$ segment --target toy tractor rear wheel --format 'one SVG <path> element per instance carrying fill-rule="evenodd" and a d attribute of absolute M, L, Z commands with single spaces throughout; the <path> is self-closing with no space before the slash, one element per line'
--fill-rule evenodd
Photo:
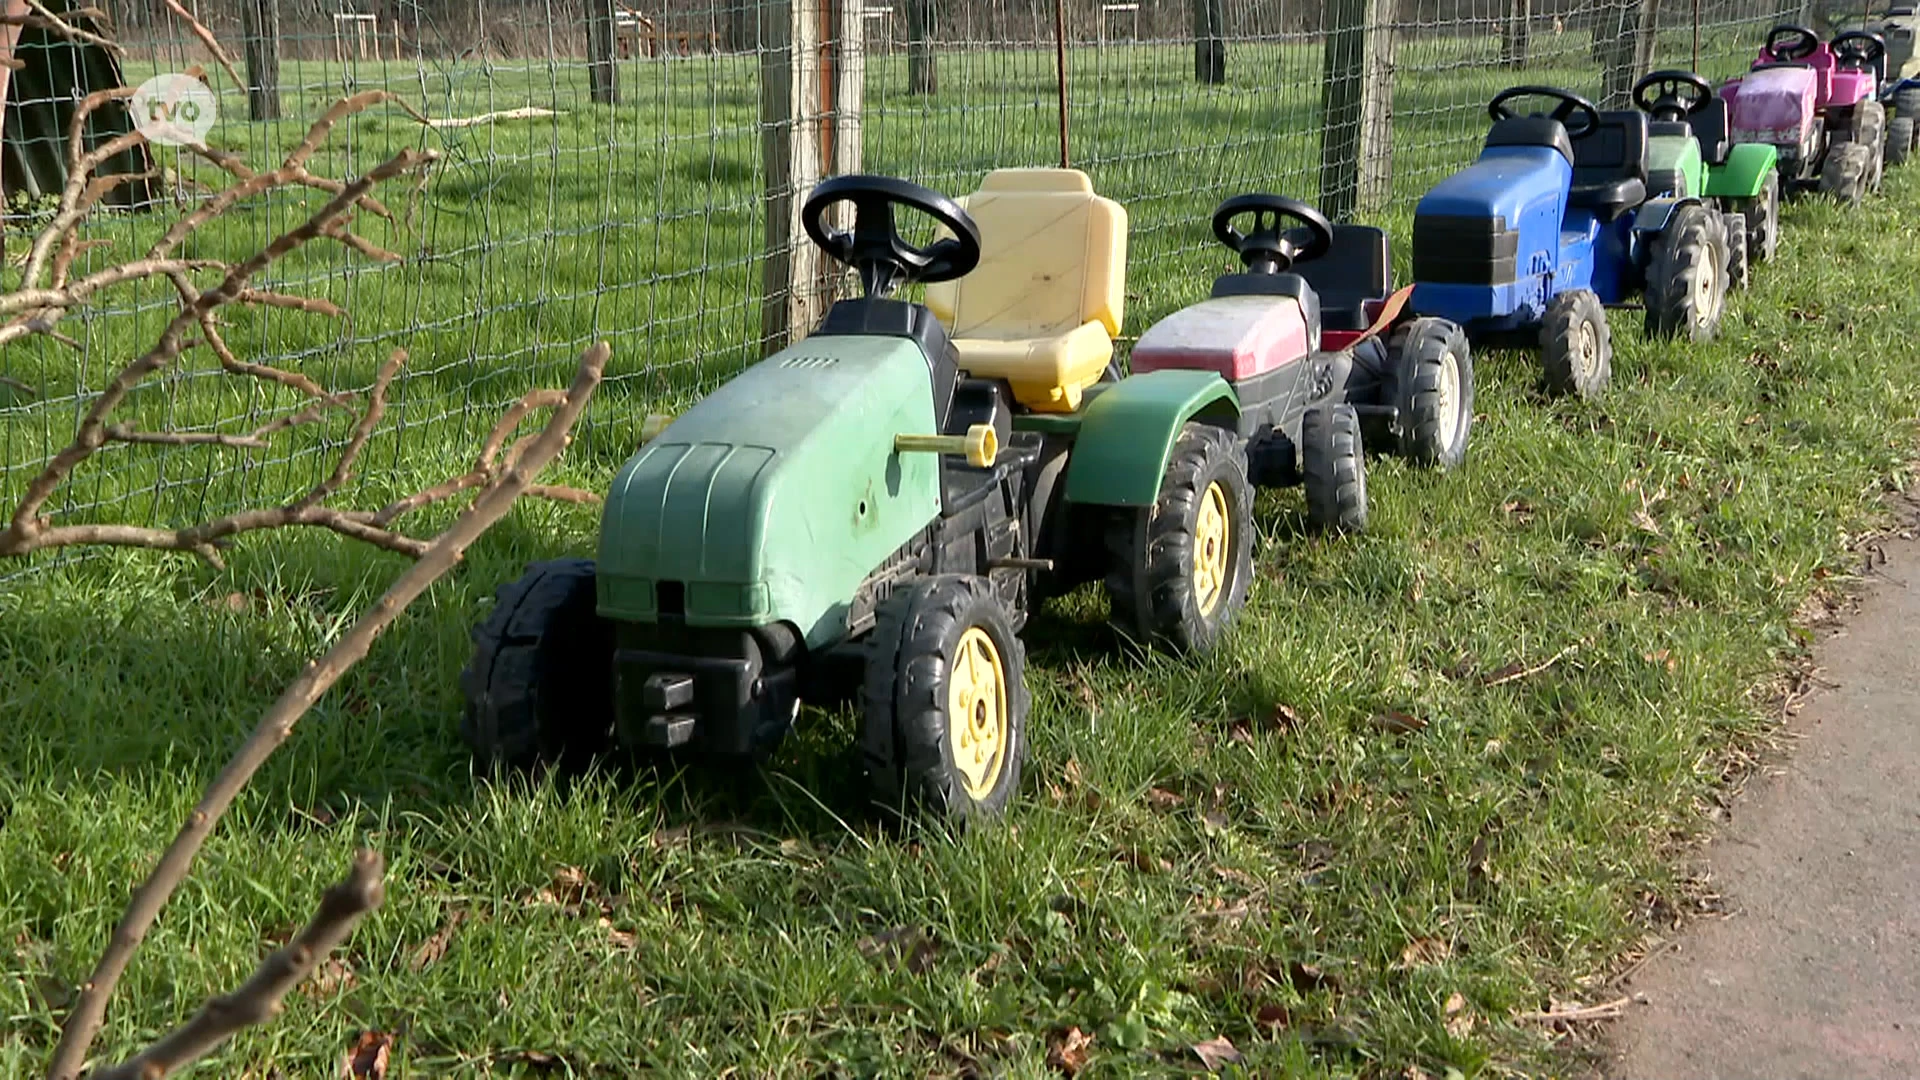
<path fill-rule="evenodd" d="M 1599 398 L 1611 381 L 1611 334 L 1604 307 L 1592 290 L 1578 289 L 1560 293 L 1550 301 L 1543 321 L 1541 342 L 1545 389 L 1550 396 L 1576 395 L 1588 399 Z"/>
<path fill-rule="evenodd" d="M 1750 260 L 1749 237 L 1745 216 L 1739 213 L 1723 213 L 1721 217 L 1727 248 L 1727 273 L 1730 289 L 1744 289 L 1748 287 L 1750 278 Z"/>
<path fill-rule="evenodd" d="M 1397 418 L 1392 435 L 1397 453 L 1419 464 L 1445 469 L 1460 466 L 1466 454 L 1473 413 L 1474 386 L 1471 353 L 1466 334 L 1458 324 L 1443 318 L 1418 318 L 1398 330 L 1388 344 L 1394 363 L 1385 402 L 1396 407 Z"/>
<path fill-rule="evenodd" d="M 532 564 L 521 578 L 497 589 L 493 612 L 472 633 L 474 652 L 460 679 L 466 702 L 461 731 L 482 767 L 528 767 L 542 759 L 574 764 L 608 748 L 612 724 L 612 626 L 596 613 L 595 566 L 591 560 L 571 559 Z"/>
<path fill-rule="evenodd" d="M 1651 246 L 1646 291 L 1646 333 L 1651 337 L 1683 337 L 1696 342 L 1710 340 L 1720 324 L 1728 281 L 1727 237 L 1719 216 L 1702 205 L 1692 204 L 1678 208 Z"/>
<path fill-rule="evenodd" d="M 1895 117 L 1889 121 L 1883 152 L 1886 165 L 1899 166 L 1905 163 L 1914 145 L 1916 134 L 1915 120 L 1913 116 L 1904 114 Z"/>
<path fill-rule="evenodd" d="M 1364 446 L 1359 418 L 1350 404 L 1311 406 L 1302 417 L 1301 436 L 1302 469 L 1310 528 L 1357 534 L 1365 531 L 1368 511 Z"/>
<path fill-rule="evenodd" d="M 1877 101 L 1864 101 L 1855 106 L 1852 120 L 1850 141 L 1868 149 L 1869 163 L 1866 188 L 1869 192 L 1879 190 L 1885 169 L 1884 142 L 1888 126 L 1885 106 Z"/>
<path fill-rule="evenodd" d="M 1867 193 L 1869 176 L 1872 169 L 1872 155 L 1868 147 L 1859 143 L 1847 142 L 1832 147 L 1819 175 L 1820 190 L 1849 207 L 1859 207 Z"/>
<path fill-rule="evenodd" d="M 1114 625 L 1125 634 L 1176 653 L 1203 652 L 1214 646 L 1245 601 L 1251 578 L 1253 497 L 1244 445 L 1236 435 L 1207 423 L 1187 422 L 1172 449 L 1153 507 L 1118 514 L 1109 526 L 1107 541 L 1110 568 L 1105 582 Z"/>
<path fill-rule="evenodd" d="M 1025 653 L 1009 612 L 986 579 L 967 575 L 943 575 L 915 581 L 892 592 L 880 606 L 868 646 L 862 696 L 863 750 L 875 804 L 890 811 L 916 809 L 959 825 L 1001 812 L 1017 790 L 1027 741 L 1026 723 L 1031 701 L 1024 679 Z"/>

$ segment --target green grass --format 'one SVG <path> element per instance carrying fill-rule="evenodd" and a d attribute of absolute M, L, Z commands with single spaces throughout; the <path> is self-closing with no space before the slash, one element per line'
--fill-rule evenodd
<path fill-rule="evenodd" d="M 592 511 L 527 504 L 488 536 L 309 717 L 238 804 L 128 973 L 99 1050 L 125 1053 L 241 978 L 366 843 L 391 860 L 390 897 L 322 985 L 303 990 L 275 1026 L 242 1037 L 202 1075 L 329 1076 L 357 1027 L 399 1032 L 393 1076 L 533 1075 L 539 1053 L 575 1075 L 965 1075 L 1043 1076 L 1050 1032 L 1075 1025 L 1095 1034 L 1087 1076 L 1177 1074 L 1186 1043 L 1225 1034 L 1260 1075 L 1538 1074 L 1566 1064 L 1517 1013 L 1608 993 L 1583 986 L 1640 937 L 1646 912 L 1683 903 L 1674 868 L 1734 754 L 1773 733 L 1765 688 L 1803 642 L 1788 620 L 1809 591 L 1850 571 L 1847 541 L 1876 523 L 1878 492 L 1905 481 L 1920 393 L 1911 328 L 1920 317 L 1920 177 L 1894 172 L 1885 193 L 1852 214 L 1813 200 L 1788 207 L 1782 254 L 1733 305 L 1720 340 L 1699 348 L 1643 342 L 1633 313 L 1616 313 L 1615 390 L 1600 405 L 1541 401 L 1528 357 L 1484 354 L 1470 463 L 1445 477 L 1376 462 L 1370 535 L 1336 540 L 1306 537 L 1297 490 L 1261 497 L 1259 578 L 1246 616 L 1220 655 L 1189 665 L 1114 647 L 1095 592 L 1070 597 L 1035 622 L 1033 746 L 1022 795 L 1003 826 L 964 839 L 884 832 L 864 813 L 851 715 L 814 713 L 759 774 L 599 775 L 572 786 L 477 781 L 454 731 L 467 629 L 526 560 L 592 551 Z M 0 1074 L 25 1075 L 49 1051 L 67 991 L 90 967 L 135 881 L 278 689 L 399 571 L 399 560 L 317 537 L 288 535 L 245 544 L 225 575 L 161 557 L 104 556 L 42 569 L 0 590 L 0 943 Z M 391 328 L 408 344 L 458 338 L 405 384 L 406 406 L 429 418 L 378 443 L 373 488 L 401 486 L 453 465 L 483 422 L 462 410 L 561 377 L 563 342 L 597 329 L 580 303 L 429 326 L 469 282 L 505 289 L 510 252 L 493 251 L 494 278 L 461 261 L 402 272 L 449 279 L 388 292 L 354 278 L 360 334 Z M 1194 298 L 1217 258 L 1190 225 L 1247 172 L 1193 186 L 1140 244 L 1132 328 Z M 622 343 L 631 359 L 562 472 L 601 485 L 624 452 L 631 416 L 700 386 L 691 363 L 653 374 L 645 335 L 687 344 L 656 320 Z M 197 495 L 204 455 L 123 455 L 93 497 L 140 499 L 156 474 Z M 277 492 L 325 464 L 310 445 L 283 465 L 232 474 L 221 497 Z M 912 965 L 867 958 L 861 943 L 896 927 L 924 927 L 932 944 Z M 482 206 L 509 236 L 539 220 L 504 177 Z M 9 463 L 66 412 L 5 413 Z M 213 417 L 236 407 L 189 383 L 172 403 Z M 1485 675 L 1571 650 L 1538 674 L 1491 688 Z M 1417 734 L 1386 734 L 1370 718 L 1393 709 L 1428 721 Z M 551 272 L 577 272 L 563 249 L 582 238 L 542 241 Z M 48 350 L 35 372 L 98 373 Z M 364 374 L 371 349 L 315 357 Z M 133 340 L 116 324 L 97 328 L 102 346 Z"/>

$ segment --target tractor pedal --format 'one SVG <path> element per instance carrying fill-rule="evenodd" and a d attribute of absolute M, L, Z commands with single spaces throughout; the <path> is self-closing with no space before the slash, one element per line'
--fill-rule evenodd
<path fill-rule="evenodd" d="M 642 741 L 647 746 L 666 749 L 674 749 L 689 743 L 694 737 L 698 718 L 691 714 L 669 714 L 648 717 L 642 735 Z"/>

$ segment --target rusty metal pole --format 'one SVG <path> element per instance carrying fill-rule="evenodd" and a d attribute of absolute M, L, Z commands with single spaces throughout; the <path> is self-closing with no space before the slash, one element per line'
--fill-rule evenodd
<path fill-rule="evenodd" d="M 1056 47 L 1056 69 L 1058 88 L 1059 142 L 1060 168 L 1069 168 L 1069 154 L 1068 85 L 1066 70 L 1064 42 L 1064 0 L 1054 0 Z"/>

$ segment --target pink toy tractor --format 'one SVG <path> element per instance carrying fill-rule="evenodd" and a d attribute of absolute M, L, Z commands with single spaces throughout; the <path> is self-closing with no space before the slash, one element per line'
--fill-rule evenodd
<path fill-rule="evenodd" d="M 1887 128 L 1885 107 L 1876 100 L 1886 49 L 1879 36 L 1859 31 L 1843 32 L 1829 45 L 1805 27 L 1787 24 L 1773 27 L 1747 75 L 1728 81 L 1719 93 L 1730 102 L 1732 141 L 1776 145 L 1784 193 L 1815 188 L 1856 206 L 1868 191 L 1878 188 L 1883 167 L 1883 137 Z"/>

